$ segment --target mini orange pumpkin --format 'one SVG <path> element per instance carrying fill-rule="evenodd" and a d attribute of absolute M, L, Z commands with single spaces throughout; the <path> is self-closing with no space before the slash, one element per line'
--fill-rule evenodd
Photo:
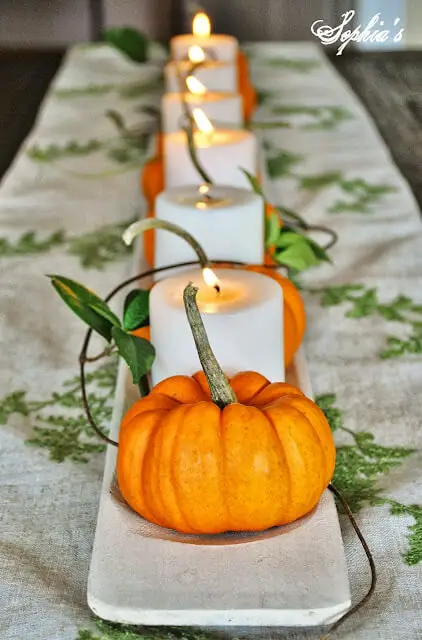
<path fill-rule="evenodd" d="M 250 122 L 257 105 L 257 94 L 250 80 L 249 66 L 247 56 L 241 51 L 239 51 L 237 59 L 238 81 L 239 92 L 242 96 L 243 102 L 243 116 L 245 122 Z"/>
<path fill-rule="evenodd" d="M 228 382 L 213 355 L 195 302 L 196 290 L 192 285 L 187 285 L 184 296 L 187 313 L 204 371 L 193 376 L 173 376 L 156 385 L 148 396 L 135 403 L 124 416 L 120 431 L 117 464 L 117 478 L 121 493 L 130 506 L 144 518 L 161 526 L 187 533 L 218 533 L 226 531 L 256 531 L 291 522 L 305 515 L 314 508 L 331 479 L 335 463 L 335 447 L 328 422 L 319 407 L 293 386 L 283 383 L 271 383 L 257 372 L 238 373 Z"/>

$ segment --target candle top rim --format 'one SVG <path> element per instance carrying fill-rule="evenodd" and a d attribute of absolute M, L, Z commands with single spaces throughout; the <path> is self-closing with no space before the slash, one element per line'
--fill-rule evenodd
<path fill-rule="evenodd" d="M 226 138 L 228 143 L 235 143 L 247 139 L 254 139 L 255 135 L 252 131 L 245 129 L 237 129 L 221 128 L 215 127 L 212 132 L 212 137 L 213 143 L 224 142 Z M 177 131 L 175 132 L 165 133 L 164 138 L 164 143 L 168 140 L 172 139 L 176 140 L 181 139 L 186 143 L 186 133 L 183 131 Z M 209 143 L 210 134 L 200 131 L 194 131 L 195 138 L 198 138 L 198 141 L 203 140 Z"/>
<path fill-rule="evenodd" d="M 195 94 L 185 90 L 184 94 L 188 102 L 204 101 L 205 100 L 214 101 L 226 99 L 240 99 L 240 94 L 234 91 L 221 91 L 209 90 L 207 89 L 205 93 L 201 94 Z M 162 99 L 164 101 L 171 100 L 175 100 L 182 101 L 181 92 L 177 91 L 164 93 Z"/>
<path fill-rule="evenodd" d="M 219 279 L 222 290 L 226 281 L 231 289 L 239 287 L 243 294 L 237 299 L 224 303 L 218 311 L 219 315 L 234 315 L 246 309 L 256 308 L 278 296 L 281 306 L 283 302 L 283 292 L 281 287 L 275 279 L 260 273 L 243 269 L 232 269 L 212 267 Z M 191 281 L 198 287 L 206 287 L 202 277 L 201 269 L 197 268 L 167 277 L 155 283 L 151 290 L 151 304 L 154 304 L 154 299 L 163 300 L 174 309 L 178 309 L 184 314 L 183 291 L 184 287 Z M 204 315 L 215 314 L 215 310 L 210 310 L 208 306 L 213 304 L 205 303 L 204 307 L 199 309 Z M 218 304 L 216 299 L 215 304 Z"/>
<path fill-rule="evenodd" d="M 208 69 L 218 67 L 235 67 L 235 63 L 233 62 L 222 60 L 206 59 L 202 64 L 201 62 L 201 66 L 196 72 L 199 78 L 201 73 L 204 69 Z M 166 63 L 166 67 L 181 66 L 182 70 L 185 68 L 189 68 L 192 66 L 192 62 L 188 60 L 171 59 Z"/>
<path fill-rule="evenodd" d="M 216 205 L 209 208 L 209 210 L 227 207 L 231 205 L 241 205 L 256 201 L 262 202 L 262 196 L 253 191 L 243 188 L 226 185 L 210 185 L 208 194 L 213 198 L 222 200 L 220 206 Z M 200 200 L 199 185 L 187 185 L 169 188 L 160 193 L 157 198 L 172 204 L 176 204 L 188 208 L 194 208 L 193 201 L 196 197 Z M 186 203 L 181 199 L 186 197 Z"/>
<path fill-rule="evenodd" d="M 205 43 L 211 40 L 217 40 L 230 41 L 238 44 L 238 39 L 230 34 L 212 33 L 205 35 L 198 35 L 191 33 L 186 33 L 184 34 L 179 34 L 172 37 L 172 43 L 178 42 L 186 40 L 200 40 Z"/>

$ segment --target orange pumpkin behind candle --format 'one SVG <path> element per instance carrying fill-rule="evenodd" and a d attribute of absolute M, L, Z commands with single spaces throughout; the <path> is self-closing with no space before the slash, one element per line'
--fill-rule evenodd
<path fill-rule="evenodd" d="M 300 293 L 293 283 L 274 269 L 259 265 L 246 265 L 241 268 L 263 274 L 276 280 L 283 290 L 283 310 L 284 342 L 284 361 L 286 369 L 292 362 L 295 354 L 303 340 L 306 328 L 306 316 L 304 303 Z M 219 267 L 224 268 L 239 268 L 229 264 L 220 264 Z"/>
<path fill-rule="evenodd" d="M 243 98 L 243 111 L 244 119 L 246 123 L 251 120 L 257 105 L 257 94 L 250 80 L 249 65 L 247 57 L 243 52 L 239 50 L 237 60 L 239 91 Z"/>
<path fill-rule="evenodd" d="M 141 186 L 142 192 L 148 205 L 147 218 L 154 217 L 154 205 L 156 197 L 164 190 L 164 175 L 163 152 L 163 135 L 160 131 L 157 136 L 156 143 L 156 155 L 146 162 L 141 173 Z M 154 266 L 154 248 L 155 234 L 154 230 L 150 230 L 144 233 L 143 243 L 145 259 L 149 266 Z"/>

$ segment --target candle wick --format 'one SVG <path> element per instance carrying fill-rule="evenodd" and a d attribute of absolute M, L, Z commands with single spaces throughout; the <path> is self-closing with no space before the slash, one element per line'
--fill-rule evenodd
<path fill-rule="evenodd" d="M 215 291 L 216 289 L 217 294 L 219 294 L 221 290 L 220 286 L 217 284 L 215 285 L 214 286 Z"/>

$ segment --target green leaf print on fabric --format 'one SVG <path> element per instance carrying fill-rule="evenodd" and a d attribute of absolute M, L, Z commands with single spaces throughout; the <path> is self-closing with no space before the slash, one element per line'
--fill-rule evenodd
<path fill-rule="evenodd" d="M 63 382 L 61 392 L 52 392 L 51 396 L 45 400 L 28 400 L 26 391 L 20 390 L 11 393 L 0 400 L 0 424 L 6 424 L 9 418 L 14 414 L 31 417 L 31 422 L 34 432 L 25 444 L 47 450 L 52 461 L 61 462 L 68 459 L 80 463 L 87 463 L 92 455 L 104 451 L 104 445 L 98 442 L 98 438 L 88 423 L 82 408 L 79 376 Z M 113 358 L 86 376 L 89 404 L 95 420 L 102 424 L 107 423 L 111 417 L 111 407 L 117 372 L 117 358 Z"/>
<path fill-rule="evenodd" d="M 416 304 L 409 296 L 398 295 L 389 303 L 380 303 L 376 288 L 367 288 L 362 284 L 347 284 L 338 286 L 327 287 L 322 289 L 306 289 L 309 293 L 321 295 L 320 302 L 322 306 L 329 307 L 347 304 L 347 309 L 344 317 L 357 319 L 377 315 L 388 322 L 394 322 L 403 324 L 405 335 L 389 335 L 386 339 L 387 343 L 386 348 L 381 351 L 380 358 L 385 359 L 396 358 L 407 354 L 411 355 L 422 354 L 422 305 Z"/>
<path fill-rule="evenodd" d="M 62 391 L 52 393 L 49 399 L 45 401 L 28 403 L 29 413 L 34 415 L 33 426 L 33 434 L 25 443 L 32 446 L 48 450 L 51 461 L 62 462 L 67 459 L 80 463 L 87 463 L 93 454 L 103 452 L 105 448 L 89 425 L 82 407 L 79 376 L 64 382 Z M 90 407 L 94 420 L 101 424 L 107 423 L 111 417 L 111 408 L 117 373 L 117 359 L 113 358 L 109 362 L 98 367 L 94 372 L 87 374 L 86 378 Z"/>
<path fill-rule="evenodd" d="M 7 238 L 0 238 L 0 258 L 25 257 L 48 252 L 59 246 L 65 246 L 68 254 L 78 257 L 82 266 L 88 269 L 104 269 L 108 264 L 127 256 L 132 251 L 132 247 L 128 247 L 122 240 L 122 232 L 135 220 L 132 219 L 104 226 L 77 236 L 67 236 L 63 230 L 55 231 L 44 239 L 38 239 L 35 231 L 24 232 L 14 243 Z"/>
<path fill-rule="evenodd" d="M 151 92 L 157 92 L 162 90 L 163 84 L 163 76 L 161 72 L 152 78 L 143 82 L 113 83 L 96 84 L 92 83 L 87 85 L 70 87 L 55 90 L 53 96 L 60 100 L 74 99 L 86 97 L 101 97 L 107 94 L 113 93 L 117 93 L 121 98 L 131 100 L 146 95 Z"/>
<path fill-rule="evenodd" d="M 56 247 L 66 243 L 65 231 L 59 230 L 50 234 L 44 239 L 38 239 L 35 231 L 28 231 L 24 233 L 14 242 L 6 238 L 0 238 L 0 258 L 5 257 L 11 257 L 31 255 L 45 253 Z"/>
<path fill-rule="evenodd" d="M 145 96 L 153 92 L 160 93 L 163 91 L 164 76 L 161 73 L 147 82 L 136 82 L 128 83 L 118 88 L 118 93 L 121 98 L 130 100 Z"/>
<path fill-rule="evenodd" d="M 271 108 L 273 115 L 280 115 L 286 118 L 298 116 L 304 117 L 305 123 L 296 125 L 299 127 L 310 130 L 318 130 L 323 129 L 327 130 L 334 129 L 344 122 L 354 118 L 353 114 L 342 106 L 320 106 L 290 105 L 278 105 Z"/>
<path fill-rule="evenodd" d="M 268 90 L 258 89 L 256 90 L 257 98 L 257 102 L 260 106 L 264 105 L 273 100 L 278 96 L 281 95 L 279 91 Z"/>
<path fill-rule="evenodd" d="M 410 566 L 415 565 L 422 561 L 422 507 L 418 505 L 404 505 L 394 500 L 386 499 L 385 498 L 384 503 L 390 505 L 392 515 L 405 515 L 413 517 L 416 522 L 408 527 L 410 533 L 408 537 L 409 546 L 407 551 L 403 556 L 406 563 Z"/>
<path fill-rule="evenodd" d="M 334 214 L 349 213 L 371 213 L 371 206 L 379 201 L 383 196 L 397 191 L 396 187 L 386 184 L 371 184 L 362 178 L 350 179 L 345 179 L 340 172 L 333 171 L 309 176 L 297 176 L 299 180 L 299 188 L 306 190 L 318 190 L 336 184 L 348 199 L 339 198 L 329 207 L 327 211 Z"/>
<path fill-rule="evenodd" d="M 282 68 L 291 71 L 306 74 L 316 69 L 321 67 L 321 63 L 319 61 L 309 58 L 291 58 L 283 56 L 278 57 L 273 57 L 256 59 L 256 62 L 259 62 L 263 65 L 271 67 L 276 67 L 280 69 Z"/>
<path fill-rule="evenodd" d="M 382 477 L 393 469 L 399 466 L 410 456 L 415 453 L 414 449 L 401 446 L 384 446 L 376 443 L 373 434 L 366 432 L 355 432 L 345 427 L 342 411 L 335 406 L 336 398 L 335 394 L 326 394 L 318 397 L 316 401 L 326 416 L 333 431 L 344 431 L 351 439 L 351 444 L 337 446 L 336 466 L 333 482 L 340 490 L 355 513 L 365 506 L 377 506 L 388 505 L 393 516 L 409 515 L 416 521 L 408 527 L 408 547 L 403 556 L 405 562 L 409 565 L 415 565 L 422 561 L 422 507 L 418 505 L 406 505 L 383 495 L 382 484 Z"/>
<path fill-rule="evenodd" d="M 190 627 L 147 627 L 123 625 L 115 623 L 110 623 L 99 619 L 95 619 L 95 623 L 97 630 L 93 631 L 86 629 L 80 629 L 75 640 L 217 640 L 222 637 L 219 632 L 205 631 Z"/>
<path fill-rule="evenodd" d="M 102 151 L 109 160 L 120 165 L 125 165 L 132 169 L 137 166 L 141 167 L 144 161 L 150 137 L 150 133 L 146 132 L 140 135 L 121 135 L 113 139 L 100 141 L 98 140 L 92 140 L 86 143 L 80 143 L 73 141 L 61 146 L 54 144 L 44 147 L 36 145 L 27 149 L 27 156 L 36 163 L 53 163 L 66 158 L 70 158 L 85 157 L 95 152 Z M 97 177 L 103 177 L 102 172 Z M 82 173 L 80 177 L 85 177 Z"/>
<path fill-rule="evenodd" d="M 134 221 L 133 217 L 132 219 L 117 223 L 104 226 L 79 236 L 70 237 L 68 240 L 67 253 L 78 257 L 82 266 L 88 269 L 92 269 L 103 270 L 108 264 L 125 257 L 131 252 L 133 247 L 127 246 L 122 239 L 123 231 Z"/>
<path fill-rule="evenodd" d="M 31 410 L 31 406 L 26 399 L 26 391 L 18 390 L 7 395 L 0 400 L 0 425 L 5 425 L 12 414 L 19 414 L 24 416 L 28 416 Z"/>
<path fill-rule="evenodd" d="M 87 84 L 89 85 L 78 87 L 73 87 L 58 89 L 54 90 L 54 97 L 60 100 L 72 98 L 84 97 L 89 96 L 102 96 L 108 93 L 110 93 L 116 90 L 116 84 Z"/>
<path fill-rule="evenodd" d="M 275 152 L 271 147 L 270 155 L 266 159 L 268 175 L 272 179 L 277 179 L 291 175 L 292 175 L 291 169 L 305 158 L 302 154 L 298 154 L 285 150 L 277 151 Z"/>
<path fill-rule="evenodd" d="M 83 143 L 75 141 L 71 141 L 61 146 L 57 144 L 52 144 L 45 147 L 34 145 L 26 150 L 26 153 L 29 158 L 36 162 L 43 163 L 49 163 L 63 158 L 74 157 L 83 157 L 98 151 L 102 148 L 103 143 L 98 140 L 90 140 L 89 142 Z"/>

